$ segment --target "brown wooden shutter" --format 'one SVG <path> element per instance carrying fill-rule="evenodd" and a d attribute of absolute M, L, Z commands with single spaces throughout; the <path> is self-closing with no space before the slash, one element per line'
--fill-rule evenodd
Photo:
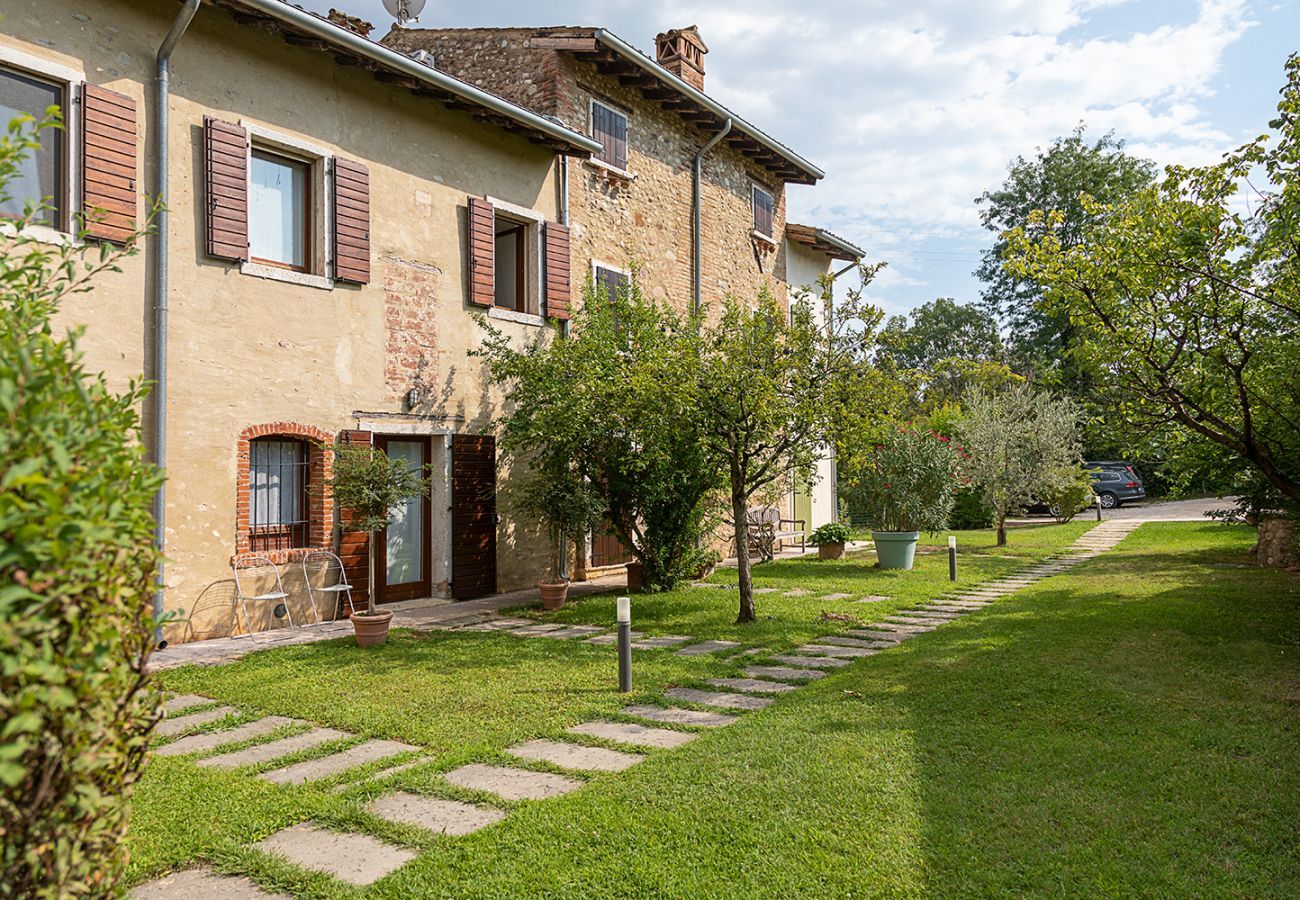
<path fill-rule="evenodd" d="M 367 536 L 365 532 L 347 530 L 352 514 L 351 510 L 339 508 L 337 511 L 341 525 L 338 552 L 348 582 L 352 587 L 353 605 L 364 610 L 369 594 L 369 573 L 367 543 Z M 357 430 L 345 430 L 340 433 L 338 443 L 343 446 L 352 447 L 374 446 L 374 432 Z"/>
<path fill-rule="evenodd" d="M 366 285 L 370 280 L 370 193 L 368 168 L 358 162 L 335 158 L 334 163 L 334 270 L 336 280 Z"/>
<path fill-rule="evenodd" d="M 458 435 L 452 435 L 452 596 L 459 601 L 496 592 L 496 496 L 495 437 L 488 435 Z"/>
<path fill-rule="evenodd" d="M 545 314 L 550 318 L 569 320 L 571 295 L 570 252 L 570 233 L 568 227 L 555 222 L 549 222 L 544 225 L 545 247 Z"/>
<path fill-rule="evenodd" d="M 483 199 L 470 197 L 468 203 L 468 243 L 469 279 L 468 298 L 470 303 L 477 306 L 490 307 L 494 305 L 495 291 L 495 212 L 491 203 Z"/>
<path fill-rule="evenodd" d="M 204 149 L 205 225 L 206 251 L 209 256 L 242 262 L 249 258 L 248 223 L 248 137 L 246 131 L 237 125 L 204 117 Z"/>
<path fill-rule="evenodd" d="M 90 238 L 120 243 L 127 242 L 137 231 L 137 115 L 135 99 L 92 84 L 85 84 L 82 90 L 81 120 L 82 136 L 81 174 L 83 227 Z"/>

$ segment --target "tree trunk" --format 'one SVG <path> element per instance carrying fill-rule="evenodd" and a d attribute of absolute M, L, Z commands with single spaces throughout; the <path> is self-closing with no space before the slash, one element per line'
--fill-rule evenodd
<path fill-rule="evenodd" d="M 1002 547 L 1007 545 L 1006 518 L 1005 514 L 999 514 L 997 528 L 997 535 L 996 546 Z"/>
<path fill-rule="evenodd" d="M 368 573 L 367 596 L 367 615 L 374 615 L 376 611 L 375 600 L 376 587 L 375 576 L 375 565 L 373 549 L 375 532 L 367 531 L 367 557 Z"/>
<path fill-rule="evenodd" d="M 747 512 L 747 503 L 742 486 L 738 488 L 733 482 L 732 495 L 732 510 L 734 525 L 734 538 L 736 547 L 740 601 L 737 624 L 752 622 L 756 619 L 748 542 L 749 534 Z"/>

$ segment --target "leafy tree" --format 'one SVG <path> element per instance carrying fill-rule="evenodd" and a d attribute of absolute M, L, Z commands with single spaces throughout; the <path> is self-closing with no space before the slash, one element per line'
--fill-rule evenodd
<path fill-rule="evenodd" d="M 563 469 L 540 469 L 519 488 L 517 509 L 536 516 L 547 525 L 553 542 L 552 577 L 558 581 L 564 578 L 569 543 L 583 540 L 588 533 L 600 525 L 605 515 L 605 505 L 596 491 L 571 466 Z"/>
<path fill-rule="evenodd" d="M 818 450 L 832 440 L 842 397 L 836 393 L 865 362 L 871 334 L 880 315 L 861 301 L 861 288 L 851 290 L 843 301 L 832 305 L 829 281 L 822 284 L 823 324 L 817 323 L 810 297 L 796 298 L 787 313 L 765 289 L 753 307 L 729 297 L 717 322 L 705 330 L 700 341 L 696 388 L 702 446 L 722 462 L 738 560 L 740 601 L 737 623 L 754 621 L 755 613 L 749 553 L 748 509 L 752 498 L 788 477 L 808 481 Z M 861 267 L 862 285 L 870 281 L 878 267 Z"/>
<path fill-rule="evenodd" d="M 849 487 L 850 492 L 860 496 L 873 531 L 886 532 L 940 531 L 948 525 L 959 481 L 959 457 L 949 438 L 936 432 L 922 430 L 910 425 L 891 429 L 881 443 L 861 454 L 864 459 L 853 469 L 857 473 Z"/>
<path fill-rule="evenodd" d="M 539 472 L 570 472 L 587 482 L 599 498 L 618 538 L 642 566 L 648 590 L 668 589 L 706 553 L 699 547 L 708 511 L 706 499 L 719 485 L 718 460 L 702 439 L 697 392 L 699 359 L 697 323 L 642 295 L 635 276 L 612 297 L 588 280 L 581 306 L 573 315 L 570 336 L 558 340 L 548 332 L 520 347 L 484 319 L 481 324 L 487 336 L 477 354 L 486 360 L 492 381 L 506 390 L 511 405 L 500 421 L 502 455 Z"/>
<path fill-rule="evenodd" d="M 1025 382 L 996 393 L 977 389 L 967 397 L 961 435 L 969 458 L 965 461 L 964 472 L 981 492 L 986 503 L 994 510 L 997 526 L 997 546 L 1003 546 L 1007 543 L 1006 520 L 1013 510 L 1032 501 L 1057 470 L 1078 464 L 1080 460 L 1079 428 L 1080 414 L 1077 405 L 1068 398 L 1057 399 Z"/>
<path fill-rule="evenodd" d="M 151 501 L 163 478 L 144 458 L 137 410 L 146 392 L 137 383 L 116 395 L 99 375 L 86 372 L 78 348 L 79 331 L 58 334 L 50 321 L 67 297 L 88 291 L 132 249 L 74 242 L 49 244 L 32 239 L 28 226 L 46 217 L 49 206 L 27 201 L 22 215 L 0 227 L 0 661 L 0 894 L 25 897 L 111 896 L 123 869 L 130 795 L 145 759 L 149 731 L 158 719 L 159 695 L 146 684 L 145 663 L 153 645 L 151 610 L 156 568 Z M 58 125 L 54 114 L 42 123 L 17 118 L 0 137 L 0 201 L 6 200 L 24 159 L 40 146 L 41 130 Z"/>
<path fill-rule="evenodd" d="M 939 298 L 913 309 L 909 317 L 893 315 L 882 329 L 878 339 L 882 353 L 904 368 L 929 371 L 936 369 L 944 360 L 1000 361 L 1005 352 L 996 320 L 983 307 L 960 304 L 952 298 Z"/>
<path fill-rule="evenodd" d="M 1119 410 L 1132 426 L 1151 430 L 1176 425 L 1214 443 L 1255 468 L 1290 504 L 1300 503 L 1300 291 L 1300 54 L 1287 61 L 1288 79 L 1273 127 L 1277 140 L 1262 137 L 1229 154 L 1219 164 L 1198 168 L 1168 167 L 1164 180 L 1120 202 L 1085 197 L 1082 202 L 1090 222 L 1071 243 L 1058 236 L 1060 214 L 1037 213 L 1004 236 L 1008 273 L 1046 286 L 1045 307 L 1055 316 L 1066 318 L 1089 335 L 1084 349 L 1111 393 L 1125 399 Z M 1254 188 L 1254 173 L 1262 172 L 1268 185 Z M 1245 190 L 1252 199 L 1246 209 L 1238 200 Z"/>
<path fill-rule="evenodd" d="M 1151 184 L 1157 171 L 1153 163 L 1124 153 L 1124 142 L 1107 133 L 1092 143 L 1086 139 L 1082 124 L 1070 136 L 1059 138 L 1031 159 L 1020 157 L 1013 161 L 1001 188 L 983 193 L 976 201 L 981 207 L 982 225 L 999 236 L 985 252 L 976 276 L 985 284 L 981 300 L 986 309 L 1007 327 L 1013 367 L 1023 374 L 1033 373 L 1039 380 L 1052 379 L 1076 393 L 1086 392 L 1088 377 L 1070 357 L 1081 338 L 1077 325 L 1055 308 L 1044 305 L 1044 287 L 1032 273 L 1007 269 L 1001 264 L 1006 250 L 1005 232 L 1022 227 L 1033 239 L 1051 235 L 1065 248 L 1075 247 L 1102 210 L 1082 200 L 1086 196 L 1105 204 L 1121 202 Z M 1057 211 L 1060 215 L 1050 220 L 1033 216 L 1039 210 Z"/>

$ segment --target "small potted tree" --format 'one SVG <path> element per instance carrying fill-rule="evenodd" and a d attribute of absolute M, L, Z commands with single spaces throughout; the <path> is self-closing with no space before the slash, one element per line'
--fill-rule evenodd
<path fill-rule="evenodd" d="M 338 508 L 348 515 L 347 528 L 367 534 L 368 587 L 366 612 L 353 612 L 351 617 L 358 645 L 365 648 L 385 643 L 392 616 L 391 611 L 377 611 L 375 605 L 374 534 L 385 528 L 395 510 L 408 499 L 422 496 L 429 491 L 429 481 L 420 469 L 411 468 L 405 460 L 390 457 L 372 447 L 334 447 L 333 475 L 326 483 Z"/>
<path fill-rule="evenodd" d="M 812 532 L 808 541 L 818 548 L 819 559 L 826 560 L 832 560 L 841 559 L 844 555 L 849 532 L 846 526 L 838 522 L 829 522 L 820 526 Z"/>
<path fill-rule="evenodd" d="M 853 480 L 853 489 L 859 493 L 861 505 L 869 516 L 879 564 L 882 569 L 911 569 L 920 532 L 936 532 L 946 528 L 959 482 L 958 456 L 947 437 L 933 432 L 916 430 L 909 425 L 891 431 L 867 458 Z"/>
<path fill-rule="evenodd" d="M 569 467 L 553 464 L 543 469 L 519 489 L 518 506 L 521 511 L 537 516 L 548 528 L 552 541 L 549 579 L 537 584 L 545 610 L 558 610 L 565 604 L 569 583 L 566 566 L 570 541 L 579 541 L 603 520 L 604 508 L 598 496 L 582 478 Z"/>

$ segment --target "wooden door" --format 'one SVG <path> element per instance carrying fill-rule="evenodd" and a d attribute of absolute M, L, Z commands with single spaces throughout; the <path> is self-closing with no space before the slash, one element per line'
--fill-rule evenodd
<path fill-rule="evenodd" d="M 429 597 L 431 590 L 431 547 L 430 530 L 431 508 L 430 498 L 427 492 L 423 497 L 413 498 L 394 511 L 387 528 L 375 535 L 375 568 L 377 587 L 376 602 L 383 603 Z M 404 459 L 409 467 L 427 473 L 430 460 L 430 443 L 428 437 L 378 435 L 376 439 L 377 449 L 391 457 Z"/>
<path fill-rule="evenodd" d="M 475 598 L 496 592 L 496 532 L 495 437 L 486 435 L 452 435 L 452 570 L 451 589 L 453 598 L 459 600 Z"/>

